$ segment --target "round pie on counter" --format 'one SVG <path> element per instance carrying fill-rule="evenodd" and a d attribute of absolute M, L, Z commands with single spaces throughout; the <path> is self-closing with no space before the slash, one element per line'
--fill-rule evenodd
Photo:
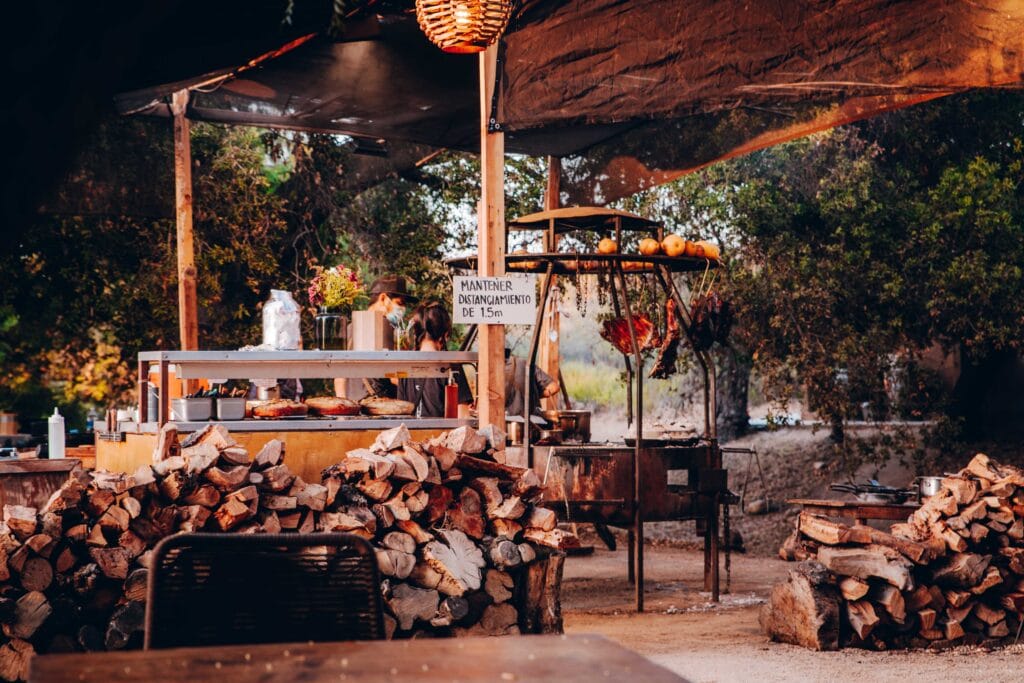
<path fill-rule="evenodd" d="M 411 402 L 383 397 L 368 397 L 363 399 L 359 402 L 365 412 L 370 415 L 379 416 L 402 415 L 411 415 L 415 409 L 415 405 Z"/>
<path fill-rule="evenodd" d="M 329 396 L 307 398 L 305 403 L 313 414 L 328 416 L 345 416 L 358 415 L 360 412 L 360 406 L 358 402 L 345 398 Z"/>
<path fill-rule="evenodd" d="M 275 418 L 307 415 L 308 409 L 305 404 L 295 401 L 284 399 L 277 399 L 264 402 L 253 407 L 253 416 L 260 418 Z"/>

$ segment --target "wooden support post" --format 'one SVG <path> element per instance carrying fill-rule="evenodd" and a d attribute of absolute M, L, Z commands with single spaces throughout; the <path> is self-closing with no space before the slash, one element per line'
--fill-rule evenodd
<path fill-rule="evenodd" d="M 480 93 L 481 199 L 478 218 L 478 275 L 483 276 L 500 276 L 505 274 L 504 163 L 504 138 L 502 132 L 490 132 L 491 103 L 494 90 L 497 65 L 497 46 L 493 45 L 481 54 L 479 60 Z M 478 333 L 478 410 L 479 426 L 494 425 L 505 427 L 505 363 L 504 359 L 505 333 L 504 325 L 480 325 Z"/>
<path fill-rule="evenodd" d="M 171 105 L 173 116 L 175 186 L 176 242 L 178 282 L 179 330 L 181 350 L 198 350 L 198 319 L 196 286 L 197 274 L 194 259 L 192 208 L 193 203 L 191 169 L 190 124 L 185 115 L 190 93 L 187 89 L 173 92 Z M 185 394 L 192 393 L 194 380 L 185 382 Z"/>
<path fill-rule="evenodd" d="M 560 317 L 557 313 L 560 296 L 552 296 L 548 303 L 541 332 L 541 344 L 539 352 L 538 366 L 554 379 L 559 382 L 560 355 L 559 351 L 560 339 Z M 544 205 L 545 210 L 557 209 L 560 205 L 560 175 L 561 167 L 560 158 L 548 156 L 548 174 Z M 558 394 L 542 400 L 545 409 L 558 409 Z M 546 246 L 546 250 L 557 251 L 558 239 L 556 235 L 550 244 Z M 551 332 L 555 332 L 553 341 Z"/>

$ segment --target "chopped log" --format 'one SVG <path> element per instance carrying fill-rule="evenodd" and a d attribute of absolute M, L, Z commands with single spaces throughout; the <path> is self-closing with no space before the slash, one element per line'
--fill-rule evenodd
<path fill-rule="evenodd" d="M 28 679 L 29 673 L 29 663 L 36 653 L 31 643 L 21 638 L 14 638 L 0 647 L 0 679 L 7 681 L 23 681 Z"/>
<path fill-rule="evenodd" d="M 276 466 L 280 464 L 284 456 L 284 443 L 277 439 L 268 440 L 253 459 L 252 466 L 256 469 L 261 470 Z"/>
<path fill-rule="evenodd" d="M 108 545 L 107 541 L 100 524 L 95 524 L 89 531 L 86 541 L 87 545 L 97 547 L 104 547 Z"/>
<path fill-rule="evenodd" d="M 352 474 L 367 474 L 376 479 L 387 479 L 394 474 L 397 463 L 396 459 L 380 455 L 368 449 L 357 449 L 349 452 L 343 463 L 346 472 Z"/>
<path fill-rule="evenodd" d="M 499 481 L 496 477 L 477 477 L 468 481 L 468 485 L 480 495 L 484 505 L 488 512 L 500 506 L 503 501 L 503 497 L 498 485 Z"/>
<path fill-rule="evenodd" d="M 123 580 L 127 578 L 130 559 L 128 552 L 123 548 L 90 548 L 88 552 L 103 574 L 108 578 Z"/>
<path fill-rule="evenodd" d="M 226 465 L 230 466 L 245 465 L 249 465 L 250 463 L 248 451 L 244 448 L 239 446 L 232 446 L 224 449 L 220 451 L 220 456 Z"/>
<path fill-rule="evenodd" d="M 970 474 L 980 479 L 992 483 L 1002 478 L 1000 474 L 987 455 L 981 453 L 977 453 L 968 464 L 965 469 Z"/>
<path fill-rule="evenodd" d="M 987 625 L 993 625 L 1003 620 L 1006 615 L 1005 610 L 990 607 L 984 603 L 980 602 L 974 606 L 973 615 L 978 619 Z"/>
<path fill-rule="evenodd" d="M 133 519 L 139 516 L 142 512 L 142 505 L 138 499 L 128 496 L 120 501 L 121 507 L 129 514 L 129 518 Z"/>
<path fill-rule="evenodd" d="M 44 593 L 36 591 L 26 593 L 17 600 L 15 607 L 14 620 L 3 624 L 3 633 L 11 638 L 31 639 L 37 631 L 49 617 L 52 612 L 52 608 Z"/>
<path fill-rule="evenodd" d="M 970 601 L 972 596 L 969 592 L 950 589 L 943 592 L 943 594 L 950 608 L 959 608 L 965 605 Z"/>
<path fill-rule="evenodd" d="M 905 596 L 906 610 L 917 612 L 933 606 L 933 596 L 928 586 L 922 585 L 918 585 L 915 589 Z M 942 605 L 936 605 L 935 609 L 942 609 Z M 842 584 L 840 586 L 842 592 Z"/>
<path fill-rule="evenodd" d="M 157 477 L 165 477 L 171 472 L 184 470 L 186 464 L 184 458 L 179 455 L 174 456 L 166 459 L 154 464 L 151 469 Z"/>
<path fill-rule="evenodd" d="M 42 509 L 43 513 L 52 512 L 62 512 L 77 509 L 81 503 L 82 497 L 85 490 L 85 486 L 75 478 L 70 479 L 51 495 L 47 502 Z"/>
<path fill-rule="evenodd" d="M 375 552 L 378 568 L 383 575 L 400 579 L 408 578 L 414 569 L 416 562 L 415 556 L 409 553 L 394 549 L 385 549 L 377 548 Z"/>
<path fill-rule="evenodd" d="M 551 553 L 538 560 L 535 555 L 527 561 L 524 549 L 534 550 L 527 544 L 522 544 L 520 548 L 526 562 L 530 563 L 525 571 L 525 577 L 517 587 L 517 594 L 514 598 L 519 614 L 521 632 L 530 634 L 563 633 L 563 628 L 560 595 L 565 555 L 560 553 Z"/>
<path fill-rule="evenodd" d="M 511 496 L 503 501 L 501 505 L 493 509 L 488 509 L 488 514 L 491 518 L 498 519 L 507 519 L 516 520 L 522 517 L 526 511 L 526 506 L 518 496 Z"/>
<path fill-rule="evenodd" d="M 52 566 L 48 560 L 42 557 L 31 557 L 25 561 L 24 565 L 20 572 L 20 582 L 23 588 L 27 591 L 34 591 L 43 592 L 49 588 L 53 581 L 54 575 Z"/>
<path fill-rule="evenodd" d="M 376 518 L 380 528 L 390 528 L 395 524 L 396 520 L 391 508 L 381 504 L 374 504 L 371 508 Z"/>
<path fill-rule="evenodd" d="M 261 500 L 262 507 L 268 510 L 277 511 L 288 511 L 297 509 L 297 498 L 293 496 L 273 495 L 264 495 Z"/>
<path fill-rule="evenodd" d="M 166 423 L 160 430 L 156 447 L 153 452 L 152 459 L 154 464 L 159 463 L 173 457 L 177 456 L 180 452 L 180 446 L 178 442 L 178 433 L 175 423 Z"/>
<path fill-rule="evenodd" d="M 215 507 L 220 503 L 221 495 L 213 485 L 209 484 L 205 484 L 200 486 L 182 498 L 182 502 L 187 505 L 200 505 L 211 508 Z"/>
<path fill-rule="evenodd" d="M 380 432 L 371 446 L 371 450 L 381 454 L 402 448 L 407 443 L 412 439 L 408 429 L 404 424 L 399 425 L 401 426 Z"/>
<path fill-rule="evenodd" d="M 944 625 L 944 631 L 945 639 L 951 641 L 959 640 L 965 636 L 965 632 L 960 622 L 955 620 L 947 620 Z"/>
<path fill-rule="evenodd" d="M 845 603 L 847 620 L 850 625 L 852 630 L 858 637 L 862 641 L 866 641 L 868 637 L 874 628 L 880 621 L 871 602 L 864 600 L 858 600 Z"/>
<path fill-rule="evenodd" d="M 434 570 L 428 562 L 420 560 L 415 565 L 408 579 L 416 585 L 425 588 L 432 589 L 437 588 L 443 578 L 442 574 Z"/>
<path fill-rule="evenodd" d="M 968 505 L 973 501 L 978 492 L 976 483 L 972 480 L 965 477 L 954 476 L 942 478 L 941 485 L 942 488 L 950 491 L 959 505 Z"/>
<path fill-rule="evenodd" d="M 545 531 L 550 531 L 556 528 L 557 524 L 557 514 L 552 510 L 538 506 L 533 506 L 528 517 L 524 521 L 526 528 L 536 528 Z"/>
<path fill-rule="evenodd" d="M 436 460 L 441 473 L 446 473 L 455 465 L 458 453 L 444 445 L 439 445 L 429 450 Z"/>
<path fill-rule="evenodd" d="M 114 535 L 119 535 L 127 530 L 132 517 L 127 510 L 119 506 L 111 505 L 99 519 L 98 524 L 104 531 Z"/>
<path fill-rule="evenodd" d="M 970 589 L 970 592 L 976 595 L 980 595 L 986 592 L 992 588 L 1003 583 L 1003 578 L 998 568 L 989 565 L 980 583 L 976 586 Z"/>
<path fill-rule="evenodd" d="M 214 520 L 221 531 L 228 531 L 236 527 L 253 515 L 249 506 L 236 499 L 228 499 L 218 508 L 214 514 Z"/>
<path fill-rule="evenodd" d="M 487 549 L 487 553 L 492 565 L 500 569 L 510 569 L 519 566 L 523 561 L 518 545 L 512 541 L 502 537 L 497 537 L 490 544 Z"/>
<path fill-rule="evenodd" d="M 48 557 L 52 551 L 54 543 L 53 537 L 45 533 L 40 533 L 32 536 L 27 539 L 24 544 L 26 546 L 36 554 L 44 557 Z"/>
<path fill-rule="evenodd" d="M 358 490 L 369 498 L 376 501 L 383 501 L 389 498 L 392 492 L 392 485 L 388 480 L 372 479 L 368 475 L 356 484 Z"/>
<path fill-rule="evenodd" d="M 974 544 L 979 544 L 991 533 L 989 528 L 979 523 L 975 522 L 970 524 L 968 531 L 970 540 Z"/>
<path fill-rule="evenodd" d="M 317 523 L 317 517 L 318 513 L 310 510 L 304 514 L 298 528 L 298 532 L 302 534 L 309 534 L 315 531 Z"/>
<path fill-rule="evenodd" d="M 913 590 L 914 584 L 910 571 L 912 563 L 896 551 L 882 546 L 871 545 L 860 548 L 839 548 L 828 546 L 821 547 L 818 552 L 818 561 L 823 565 L 837 574 L 865 579 L 876 577 L 884 580 L 902 590 Z"/>
<path fill-rule="evenodd" d="M 531 499 L 539 494 L 543 492 L 543 485 L 538 476 L 532 469 L 525 469 L 519 477 L 514 482 L 511 488 L 512 495 L 517 495 L 524 499 Z"/>
<path fill-rule="evenodd" d="M 457 629 L 456 635 L 471 635 L 494 636 L 517 635 L 521 632 L 518 623 L 518 616 L 514 606 L 506 603 L 487 606 L 479 622 L 464 633 Z"/>
<path fill-rule="evenodd" d="M 182 449 L 182 456 L 186 463 L 186 471 L 190 474 L 195 474 L 203 472 L 217 462 L 220 456 L 219 452 L 212 444 L 199 444 L 191 447 Z"/>
<path fill-rule="evenodd" d="M 3 508 L 3 520 L 15 537 L 22 541 L 35 534 L 38 526 L 37 509 L 25 506 L 5 504 Z"/>
<path fill-rule="evenodd" d="M 496 536 L 502 536 L 507 538 L 513 540 L 522 532 L 523 528 L 522 524 L 513 520 L 503 519 L 490 519 L 492 533 Z"/>
<path fill-rule="evenodd" d="M 64 546 L 54 554 L 54 569 L 59 574 L 64 574 L 70 572 L 77 562 L 77 557 L 70 546 Z"/>
<path fill-rule="evenodd" d="M 422 482 L 426 480 L 430 473 L 429 461 L 418 445 L 414 442 L 410 441 L 404 445 L 403 450 L 400 456 L 414 472 L 416 480 Z"/>
<path fill-rule="evenodd" d="M 449 485 L 461 481 L 463 477 L 462 471 L 458 467 L 453 467 L 443 474 L 442 484 Z"/>
<path fill-rule="evenodd" d="M 244 485 L 247 481 L 249 470 L 248 466 L 237 466 L 232 468 L 224 469 L 217 467 L 212 467 L 204 473 L 204 477 L 215 487 L 221 491 L 229 491 Z"/>
<path fill-rule="evenodd" d="M 905 622 L 906 614 L 905 602 L 899 589 L 888 583 L 872 585 L 868 594 L 868 598 L 878 605 L 882 606 L 895 622 L 901 624 Z"/>
<path fill-rule="evenodd" d="M 401 492 L 390 499 L 381 504 L 389 513 L 394 520 L 407 520 L 411 519 L 411 513 L 402 499 Z"/>
<path fill-rule="evenodd" d="M 899 538 L 889 533 L 864 525 L 856 525 L 851 528 L 851 533 L 860 534 L 857 541 L 852 538 L 847 542 L 860 543 L 870 543 L 895 549 L 916 564 L 926 564 L 937 558 L 941 553 L 928 545 L 905 539 Z M 865 537 L 867 541 L 858 540 Z"/>
<path fill-rule="evenodd" d="M 514 586 L 514 581 L 511 575 L 506 572 L 493 569 L 488 569 L 486 573 L 484 584 L 484 590 L 492 599 L 496 603 L 501 603 L 510 600 L 512 596 L 512 590 Z"/>
<path fill-rule="evenodd" d="M 436 485 L 442 485 L 442 477 L 437 460 L 431 456 L 428 460 L 428 469 L 427 474 L 423 481 L 425 483 Z"/>
<path fill-rule="evenodd" d="M 961 553 L 967 549 L 967 542 L 953 529 L 948 526 L 945 522 L 939 521 L 932 525 L 932 531 L 934 535 L 942 539 L 953 553 Z"/>
<path fill-rule="evenodd" d="M 405 501 L 404 500 L 406 506 L 412 514 L 417 514 L 426 509 L 429 503 L 429 495 L 425 490 L 420 490 L 415 493 L 407 497 Z"/>
<path fill-rule="evenodd" d="M 921 630 L 929 630 L 933 629 L 936 623 L 937 613 L 934 609 L 926 608 L 916 612 L 920 623 Z"/>
<path fill-rule="evenodd" d="M 436 614 L 430 621 L 431 625 L 437 627 L 447 627 L 460 621 L 468 615 L 469 611 L 469 603 L 465 598 L 457 596 L 447 596 L 440 601 Z"/>
<path fill-rule="evenodd" d="M 263 488 L 274 492 L 281 492 L 290 486 L 296 477 L 290 470 L 286 464 L 282 463 L 280 464 L 260 471 L 264 478 L 262 485 Z"/>
<path fill-rule="evenodd" d="M 203 506 L 196 505 L 180 508 L 181 518 L 179 526 L 180 530 L 186 532 L 195 532 L 203 529 L 212 513 L 210 509 Z"/>
<path fill-rule="evenodd" d="M 1003 638 L 1010 635 L 1010 631 L 1006 621 L 1002 621 L 989 626 L 986 630 L 987 635 L 991 638 Z"/>
<path fill-rule="evenodd" d="M 395 454 L 388 454 L 383 457 L 393 464 L 394 469 L 390 477 L 401 481 L 414 482 L 418 481 L 416 473 L 411 464 L 399 454 Z"/>
<path fill-rule="evenodd" d="M 78 524 L 68 528 L 64 535 L 67 540 L 78 542 L 84 542 L 89 534 L 89 529 L 88 525 L 83 523 L 84 524 Z M 102 539 L 102 534 L 100 534 L 100 535 Z"/>
<path fill-rule="evenodd" d="M 772 640 L 800 645 L 815 650 L 836 650 L 839 645 L 839 596 L 834 586 L 830 585 L 828 571 L 819 562 L 805 561 L 790 571 L 788 580 L 773 587 L 769 601 L 762 607 L 759 620 L 763 630 Z"/>
<path fill-rule="evenodd" d="M 482 435 L 474 428 L 467 426 L 463 426 L 449 432 L 446 438 L 446 446 L 457 453 L 466 454 L 477 454 L 486 450 L 488 445 L 486 437 Z"/>
<path fill-rule="evenodd" d="M 560 550 L 580 547 L 579 539 L 572 533 L 557 528 L 550 531 L 544 531 L 540 529 L 531 529 L 529 528 L 524 531 L 523 535 L 525 539 L 539 545 Z"/>
<path fill-rule="evenodd" d="M 442 529 L 438 531 L 441 540 L 432 541 L 424 546 L 423 557 L 430 567 L 443 576 L 437 588 L 446 595 L 462 595 L 468 590 L 479 590 L 481 583 L 481 571 L 485 564 L 482 552 L 469 538 L 465 533 L 457 530 Z"/>
<path fill-rule="evenodd" d="M 505 465 L 492 461 L 466 455 L 460 453 L 457 455 L 456 464 L 458 468 L 464 471 L 477 472 L 499 477 L 500 479 L 508 481 L 513 481 L 517 479 L 522 475 L 523 469 Z M 451 475 L 451 469 L 448 474 Z"/>
<path fill-rule="evenodd" d="M 415 553 L 416 549 L 416 542 L 412 536 L 406 533 L 399 531 L 388 532 L 381 540 L 380 543 L 384 548 L 400 551 L 411 555 Z"/>
<path fill-rule="evenodd" d="M 145 609 L 143 603 L 130 601 L 116 609 L 112 616 L 107 629 L 104 642 L 107 650 L 114 650 L 125 649 L 134 641 L 141 643 L 144 628 L 145 616 Z"/>
<path fill-rule="evenodd" d="M 868 593 L 870 586 L 866 581 L 853 577 L 848 576 L 842 578 L 838 583 L 841 594 L 844 599 L 850 602 L 858 601 Z M 928 595 L 926 589 L 924 595 Z"/>
<path fill-rule="evenodd" d="M 427 522 L 432 524 L 444 518 L 454 499 L 453 493 L 450 488 L 443 486 L 435 486 L 429 491 L 428 504 L 426 514 Z"/>
<path fill-rule="evenodd" d="M 136 558 L 146 551 L 146 542 L 131 530 L 125 530 L 118 539 L 118 545 L 126 550 L 131 558 Z M 58 565 L 58 571 L 62 571 Z"/>
<path fill-rule="evenodd" d="M 173 471 L 159 481 L 159 489 L 162 495 L 169 501 L 173 502 L 178 500 L 181 496 L 185 486 L 185 475 L 180 471 Z"/>
<path fill-rule="evenodd" d="M 388 608 L 397 620 L 399 629 L 409 631 L 417 620 L 428 622 L 437 614 L 440 597 L 437 590 L 417 588 L 407 584 L 399 584 L 392 589 L 391 597 L 387 601 Z"/>
<path fill-rule="evenodd" d="M 979 584 L 987 569 L 991 560 L 991 556 L 968 553 L 954 553 L 932 566 L 932 580 L 938 585 L 946 587 L 969 589 Z"/>
<path fill-rule="evenodd" d="M 943 488 L 935 495 L 929 498 L 926 504 L 935 509 L 944 517 L 955 516 L 958 512 L 959 506 L 957 498 L 950 490 Z"/>
<path fill-rule="evenodd" d="M 865 526 L 858 529 L 833 521 L 821 516 L 811 514 L 807 512 L 801 512 L 798 522 L 798 527 L 801 533 L 814 540 L 829 545 L 839 545 L 851 543 L 862 544 L 869 544 L 871 540 Z"/>
<path fill-rule="evenodd" d="M 416 522 L 412 520 L 399 520 L 394 524 L 398 529 L 412 537 L 417 545 L 425 544 L 434 539 L 433 535 L 425 530 Z"/>
<path fill-rule="evenodd" d="M 459 501 L 447 514 L 447 527 L 461 531 L 475 539 L 482 539 L 486 530 L 486 526 L 483 516 L 480 496 L 471 488 L 467 487 L 462 490 L 459 497 Z"/>
<path fill-rule="evenodd" d="M 319 484 L 307 484 L 296 497 L 298 505 L 317 511 L 322 511 L 326 508 L 327 492 L 327 488 Z"/>

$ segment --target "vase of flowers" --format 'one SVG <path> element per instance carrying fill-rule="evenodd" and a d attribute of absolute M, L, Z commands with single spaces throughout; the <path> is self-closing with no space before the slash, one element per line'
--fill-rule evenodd
<path fill-rule="evenodd" d="M 354 304 L 363 296 L 365 291 L 357 273 L 343 264 L 329 268 L 317 267 L 308 289 L 310 304 L 317 308 L 315 323 L 316 345 L 320 350 L 344 350 L 347 345 L 347 339 L 349 319 Z"/>

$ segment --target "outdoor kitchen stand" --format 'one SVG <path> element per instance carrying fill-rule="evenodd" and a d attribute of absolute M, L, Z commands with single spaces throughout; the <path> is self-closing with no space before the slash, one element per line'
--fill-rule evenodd
<path fill-rule="evenodd" d="M 527 377 L 533 376 L 545 313 L 555 279 L 560 275 L 606 274 L 609 278 L 611 299 L 616 316 L 631 322 L 632 310 L 624 278 L 631 275 L 654 274 L 665 296 L 674 299 L 685 342 L 689 343 L 703 373 L 704 433 L 700 439 L 682 441 L 643 439 L 643 358 L 633 325 L 629 324 L 631 354 L 624 354 L 627 382 L 627 419 L 635 434 L 623 444 L 533 445 L 529 428 L 523 429 L 527 464 L 536 470 L 545 484 L 545 505 L 557 511 L 567 521 L 602 523 L 629 527 L 629 580 L 635 584 L 637 611 L 643 611 L 643 522 L 696 520 L 697 531 L 704 536 L 705 588 L 717 602 L 720 594 L 719 566 L 721 518 L 728 525 L 728 504 L 733 504 L 716 432 L 716 380 L 714 364 L 709 351 L 697 349 L 689 337 L 690 310 L 671 277 L 678 272 L 705 272 L 718 264 L 705 258 L 562 252 L 557 251 L 559 235 L 575 231 L 586 231 L 610 235 L 620 246 L 623 231 L 646 232 L 661 242 L 664 230 L 654 222 L 632 214 L 611 209 L 582 207 L 539 212 L 509 223 L 509 231 L 535 231 L 543 234 L 543 253 L 506 254 L 506 272 L 541 274 L 539 305 L 529 352 Z M 472 256 L 448 261 L 454 270 L 475 270 L 477 258 Z M 530 381 L 525 382 L 524 421 L 529 425 Z"/>

